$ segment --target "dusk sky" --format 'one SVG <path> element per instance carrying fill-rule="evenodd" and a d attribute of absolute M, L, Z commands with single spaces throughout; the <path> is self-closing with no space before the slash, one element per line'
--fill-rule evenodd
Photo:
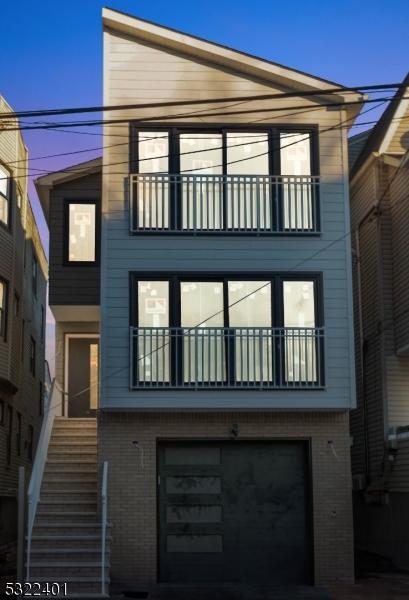
<path fill-rule="evenodd" d="M 152 2 L 138 2 L 134 0 L 114 0 L 108 7 L 270 60 L 346 86 L 359 86 L 401 82 L 409 70 L 408 26 L 409 22 L 409 0 L 394 0 L 387 2 L 376 0 L 294 0 L 287 2 L 272 0 L 209 0 L 202 2 L 159 0 Z M 17 0 L 13 2 L 3 2 L 0 13 L 2 25 L 0 40 L 0 93 L 15 111 L 102 105 L 102 29 L 101 14 L 104 3 L 98 0 L 71 0 L 67 3 L 50 0 L 35 2 Z M 87 127 L 63 132 L 38 130 L 22 133 L 29 150 L 31 180 L 47 172 L 54 171 L 101 155 L 102 138 L 100 129 Z M 34 187 L 30 181 L 29 193 L 45 249 L 48 256 L 48 233 Z M 53 318 L 49 313 L 47 330 L 47 356 L 50 360 L 54 355 L 53 339 L 54 335 Z M 58 157 L 35 160 L 39 157 L 85 150 L 91 151 Z M 360 120 L 369 121 L 379 117 L 381 110 L 374 110 Z M 22 119 L 22 125 L 41 119 Z M 100 117 L 96 112 L 89 117 Z"/>

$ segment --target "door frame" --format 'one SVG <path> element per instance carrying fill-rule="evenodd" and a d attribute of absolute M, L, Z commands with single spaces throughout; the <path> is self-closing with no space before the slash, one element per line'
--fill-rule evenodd
<path fill-rule="evenodd" d="M 65 395 L 63 405 L 63 416 L 69 417 L 68 416 L 69 386 L 69 340 L 75 338 L 82 338 L 84 339 L 89 338 L 96 339 L 100 339 L 100 333 L 65 333 L 64 336 L 64 387 Z"/>
<path fill-rule="evenodd" d="M 305 487 L 305 507 L 306 521 L 305 525 L 306 541 L 306 569 L 307 581 L 305 585 L 310 586 L 315 586 L 315 542 L 314 538 L 315 526 L 314 513 L 313 490 L 312 436 L 293 437 L 295 436 L 282 437 L 273 435 L 268 437 L 251 437 L 247 436 L 239 437 L 212 436 L 208 437 L 156 437 L 156 565 L 157 569 L 156 576 L 156 583 L 160 583 L 161 564 L 160 543 L 160 484 L 159 461 L 159 446 L 175 443 L 224 443 L 229 442 L 237 445 L 241 442 L 263 443 L 268 442 L 300 442 L 304 449 L 303 462 L 306 476 Z"/>

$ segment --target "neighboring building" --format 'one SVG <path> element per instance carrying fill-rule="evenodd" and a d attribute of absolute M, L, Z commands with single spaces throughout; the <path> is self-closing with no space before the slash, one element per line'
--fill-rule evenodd
<path fill-rule="evenodd" d="M 354 580 L 350 464 L 349 411 L 355 407 L 352 286 L 349 217 L 347 129 L 359 112 L 361 95 L 324 80 L 108 9 L 104 9 L 104 105 L 148 105 L 105 113 L 104 157 L 37 179 L 36 186 L 50 229 L 50 305 L 56 319 L 56 376 L 66 393 L 65 418 L 57 419 L 57 430 L 84 426 L 84 419 L 97 416 L 99 436 L 88 434 L 90 453 L 98 438 L 99 487 L 103 462 L 109 462 L 108 511 L 112 534 L 110 561 L 111 582 L 123 585 L 194 581 L 324 585 L 350 582 Z M 101 556 L 101 526 L 98 514 L 86 527 L 99 526 L 95 552 Z M 83 533 L 76 547 L 93 542 Z M 237 104 L 236 96 L 258 98 Z M 70 480 L 72 487 L 86 481 L 84 477 Z M 78 532 L 85 518 L 79 516 L 74 530 Z M 203 104 L 177 104 L 202 99 Z M 75 591 L 84 588 L 78 578 Z"/>
<path fill-rule="evenodd" d="M 355 253 L 354 286 L 356 365 L 357 379 L 357 409 L 351 412 L 352 458 L 354 497 L 355 538 L 358 547 L 390 557 L 395 563 L 409 568 L 409 523 L 407 516 L 409 497 L 409 252 L 408 240 L 409 219 L 409 74 L 374 128 L 349 139 L 352 163 L 350 182 L 352 245 Z"/>
<path fill-rule="evenodd" d="M 10 113 L 10 119 L 0 121 L 0 548 L 17 541 L 17 504 L 18 468 L 25 465 L 28 477 L 32 467 L 43 417 L 43 400 L 45 369 L 45 318 L 46 304 L 47 262 L 27 193 L 27 150 L 19 130 L 7 131 L 7 127 L 18 126 L 18 122 L 6 101 L 0 95 L 0 113 Z"/>

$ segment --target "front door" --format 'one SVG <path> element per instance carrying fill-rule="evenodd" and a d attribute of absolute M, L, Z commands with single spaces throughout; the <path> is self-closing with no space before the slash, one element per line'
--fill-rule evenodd
<path fill-rule="evenodd" d="M 69 338 L 68 349 L 68 417 L 75 418 L 95 418 L 99 399 L 98 367 L 99 357 L 99 342 L 98 338 L 74 337 Z"/>

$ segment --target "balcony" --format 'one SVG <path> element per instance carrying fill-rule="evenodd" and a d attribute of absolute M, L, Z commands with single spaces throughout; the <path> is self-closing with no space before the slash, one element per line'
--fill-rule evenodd
<path fill-rule="evenodd" d="M 247 389 L 324 389 L 324 328 L 243 328 L 160 328 L 132 327 L 130 331 L 131 370 L 130 389 Z"/>
<path fill-rule="evenodd" d="M 313 176 L 225 175 L 204 175 L 139 174 L 130 176 L 130 234 L 153 233 L 191 234 L 266 235 L 278 234 L 291 235 L 320 234 L 319 177 Z"/>

